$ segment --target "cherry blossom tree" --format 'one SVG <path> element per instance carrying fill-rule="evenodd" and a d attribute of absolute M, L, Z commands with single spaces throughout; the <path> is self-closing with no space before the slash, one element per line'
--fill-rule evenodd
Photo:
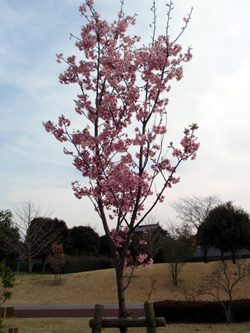
<path fill-rule="evenodd" d="M 49 256 L 49 262 L 51 267 L 54 271 L 55 275 L 55 283 L 57 284 L 61 283 L 61 269 L 64 264 L 65 264 L 66 260 L 65 255 L 63 251 L 63 246 L 61 243 L 60 245 L 54 242 L 51 247 L 51 253 Z"/>
<path fill-rule="evenodd" d="M 79 38 L 71 35 L 76 41 L 75 45 L 83 56 L 78 62 L 75 55 L 65 58 L 62 53 L 57 55 L 57 63 L 67 63 L 67 69 L 59 77 L 61 84 L 76 84 L 79 88 L 79 93 L 75 101 L 75 110 L 82 119 L 83 128 L 70 130 L 71 121 L 61 114 L 57 125 L 50 121 L 44 123 L 45 129 L 50 132 L 61 142 L 65 143 L 64 154 L 72 156 L 74 165 L 88 182 L 81 183 L 75 180 L 72 185 L 76 198 L 89 197 L 102 222 L 111 251 L 116 274 L 120 317 L 127 317 L 124 292 L 123 271 L 127 264 L 129 246 L 133 232 L 153 210 L 157 204 L 164 201 L 164 191 L 179 182 L 180 178 L 176 176 L 176 171 L 181 162 L 195 159 L 199 144 L 195 135 L 198 126 L 194 123 L 185 129 L 178 148 L 172 143 L 166 144 L 167 99 L 171 80 L 181 80 L 183 76 L 183 64 L 192 59 L 190 47 L 185 53 L 177 42 L 189 22 L 191 13 L 184 20 L 184 26 L 177 38 L 171 40 L 169 33 L 169 23 L 173 6 L 172 1 L 168 6 L 166 29 L 162 35 L 156 36 L 156 5 L 154 0 L 152 10 L 153 15 L 152 38 L 148 45 L 140 44 L 140 37 L 127 34 L 128 27 L 136 23 L 135 16 L 125 16 L 123 9 L 123 0 L 117 19 L 110 24 L 96 12 L 93 0 L 87 0 L 79 9 L 85 21 Z M 141 254 L 138 259 L 146 265 L 148 258 Z M 167 159 L 167 151 L 171 157 Z"/>

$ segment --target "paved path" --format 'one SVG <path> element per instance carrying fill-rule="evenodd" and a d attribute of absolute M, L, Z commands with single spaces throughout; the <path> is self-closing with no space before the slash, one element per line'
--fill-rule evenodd
<path fill-rule="evenodd" d="M 83 318 L 81 317 L 93 318 L 94 314 L 94 304 L 72 304 L 62 305 L 59 304 L 55 305 L 7 305 L 10 306 L 14 306 L 15 310 L 15 317 L 18 318 Z M 118 317 L 118 306 L 115 304 L 104 304 L 104 317 Z M 131 312 L 134 317 L 144 316 L 144 310 L 142 304 L 128 304 L 127 309 Z"/>

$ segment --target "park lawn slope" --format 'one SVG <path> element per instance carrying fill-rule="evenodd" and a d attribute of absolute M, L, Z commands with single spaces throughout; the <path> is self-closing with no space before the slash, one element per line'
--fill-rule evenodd
<path fill-rule="evenodd" d="M 16 282 L 11 299 L 4 304 L 94 304 L 99 303 L 103 304 L 108 303 L 113 304 L 117 303 L 117 292 L 114 269 L 102 270 L 62 275 L 62 283 L 58 285 L 54 284 L 54 275 L 16 275 Z M 204 275 L 208 274 L 213 268 L 216 263 L 212 262 L 208 264 L 200 263 L 189 263 L 185 264 L 179 276 L 179 282 L 178 286 L 174 287 L 170 274 L 168 264 L 155 264 L 147 268 L 141 268 L 135 272 L 130 285 L 126 291 L 126 303 L 144 303 L 147 299 L 152 287 L 151 287 L 155 279 L 156 281 L 150 300 L 152 302 L 159 301 L 167 299 L 178 300 L 184 299 L 183 292 L 197 286 Z M 234 298 L 250 298 L 250 275 L 235 287 Z M 124 280 L 127 281 L 129 276 L 129 271 L 125 276 Z M 203 296 L 203 299 L 212 299 L 208 297 Z"/>

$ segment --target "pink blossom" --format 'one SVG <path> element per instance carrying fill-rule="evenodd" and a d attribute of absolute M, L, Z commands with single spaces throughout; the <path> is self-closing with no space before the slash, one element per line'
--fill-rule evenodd
<path fill-rule="evenodd" d="M 86 0 L 86 4 L 89 6 L 93 6 L 94 5 L 94 1 L 92 0 Z"/>
<path fill-rule="evenodd" d="M 50 121 L 46 122 L 47 123 L 43 122 L 43 124 L 47 132 L 50 132 L 54 130 L 55 128 L 54 124 Z"/>
<path fill-rule="evenodd" d="M 79 10 L 81 13 L 85 13 L 87 10 L 87 8 L 85 4 L 84 4 L 80 6 L 79 9 Z"/>
<path fill-rule="evenodd" d="M 149 267 L 153 264 L 153 260 L 151 257 L 147 262 L 143 264 L 144 269 L 145 267 Z"/>
<path fill-rule="evenodd" d="M 146 254 L 139 254 L 138 258 L 137 259 L 139 263 L 142 263 L 147 259 L 148 255 Z"/>

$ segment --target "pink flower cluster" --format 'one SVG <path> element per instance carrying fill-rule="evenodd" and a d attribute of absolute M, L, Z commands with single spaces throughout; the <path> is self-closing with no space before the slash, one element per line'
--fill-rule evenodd
<path fill-rule="evenodd" d="M 182 144 L 183 150 L 174 148 L 172 153 L 174 157 L 176 157 L 180 160 L 187 160 L 190 156 L 193 161 L 196 157 L 196 153 L 199 148 L 200 144 L 197 142 L 197 138 L 194 134 L 194 131 L 199 127 L 195 124 L 194 124 L 190 126 L 190 129 L 185 128 L 184 132 L 184 136 L 180 143 Z"/>
<path fill-rule="evenodd" d="M 133 267 L 137 267 L 138 269 L 138 265 L 142 265 L 144 267 L 148 267 L 153 264 L 153 262 L 152 258 L 148 258 L 148 254 L 140 254 L 136 257 L 132 257 L 129 250 L 128 249 L 126 253 L 127 255 L 124 264 L 124 269 L 125 271 L 133 269 Z M 123 251 L 123 247 L 125 242 L 126 242 L 128 236 L 129 228 L 127 227 L 123 230 L 118 230 L 118 231 L 114 229 L 111 230 L 111 239 L 113 243 L 117 250 L 121 249 L 121 251 Z M 139 243 L 142 244 L 146 244 L 146 242 L 140 239 Z M 130 238 L 130 242 L 131 244 L 131 240 Z"/>
<path fill-rule="evenodd" d="M 111 231 L 111 238 L 115 247 L 117 248 L 121 248 L 123 243 L 125 242 L 127 238 L 127 234 L 129 230 L 129 228 L 127 227 L 123 230 L 115 231 L 117 230 L 113 229 Z"/>

